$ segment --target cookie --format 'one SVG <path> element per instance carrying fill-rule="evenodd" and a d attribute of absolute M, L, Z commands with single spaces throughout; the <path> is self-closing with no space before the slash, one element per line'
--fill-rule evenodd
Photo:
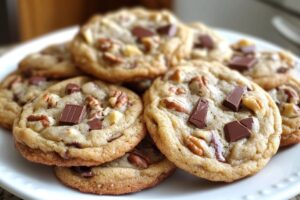
<path fill-rule="evenodd" d="M 99 15 L 92 17 L 86 24 L 81 27 L 80 31 L 73 40 L 71 46 L 71 51 L 78 66 L 85 72 L 100 79 L 110 82 L 131 82 L 146 79 L 154 78 L 166 72 L 169 65 L 189 56 L 192 45 L 192 31 L 183 25 L 168 11 L 150 11 L 139 8 L 133 9 L 123 9 L 103 16 Z"/>
<path fill-rule="evenodd" d="M 232 56 L 233 52 L 228 42 L 214 31 L 213 29 L 201 23 L 196 22 L 194 23 L 189 24 L 189 27 L 193 29 L 194 34 L 193 39 L 193 49 L 191 54 L 191 58 L 194 59 L 201 59 L 209 61 L 218 61 L 222 62 L 230 60 L 231 56 Z"/>
<path fill-rule="evenodd" d="M 52 78 L 69 78 L 77 76 L 83 73 L 75 66 L 69 50 L 70 46 L 70 42 L 65 42 L 67 43 L 55 44 L 51 45 L 45 48 L 39 52 L 30 54 L 23 59 L 19 64 L 19 70 L 24 73 L 28 75 L 35 76 L 42 76 Z"/>
<path fill-rule="evenodd" d="M 294 57 L 291 53 L 284 51 L 266 51 L 258 52 L 256 49 L 255 44 L 250 42 L 247 40 L 241 40 L 231 47 L 236 50 L 231 60 L 227 64 L 230 68 L 238 71 L 247 77 L 255 82 L 260 85 L 267 83 L 271 80 L 282 80 L 286 79 L 287 75 L 296 65 L 296 61 Z"/>
<path fill-rule="evenodd" d="M 55 169 L 55 173 L 59 180 L 65 185 L 85 193 L 117 195 L 136 192 L 153 187 L 157 185 L 172 174 L 175 170 L 175 166 L 160 153 L 153 144 L 144 140 L 132 151 L 127 153 L 123 156 L 111 162 L 94 167 L 73 167 L 69 168 L 57 167 Z"/>
<path fill-rule="evenodd" d="M 44 77 L 38 76 L 26 77 L 22 75 L 19 71 L 15 71 L 7 76 L 0 84 L 0 126 L 5 127 L 3 128 L 11 129 L 14 121 L 17 117 L 21 111 L 23 105 L 31 101 L 36 98 L 39 94 L 50 86 L 57 82 L 53 80 L 48 80 Z"/>
<path fill-rule="evenodd" d="M 14 123 L 13 132 L 14 137 L 17 148 L 24 157 L 30 161 L 47 165 L 68 166 L 85 166 L 98 165 L 116 159 L 132 149 L 142 140 L 145 135 L 145 126 L 142 120 L 142 112 L 143 106 L 140 97 L 128 89 L 119 86 L 107 84 L 103 82 L 86 77 L 77 77 L 59 83 L 49 88 L 32 102 L 25 105 L 20 116 Z"/>
<path fill-rule="evenodd" d="M 147 127 L 157 146 L 166 157 L 178 167 L 199 177 L 214 181 L 231 182 L 254 174 L 263 168 L 277 151 L 280 143 L 280 135 L 282 130 L 280 113 L 276 105 L 268 93 L 261 88 L 238 73 L 216 62 L 194 61 L 185 66 L 180 66 L 170 71 L 162 78 L 157 78 L 144 96 L 145 109 L 144 116 Z"/>
<path fill-rule="evenodd" d="M 282 128 L 283 128 L 281 137 L 281 141 L 280 146 L 287 146 L 298 143 L 300 142 L 300 107 L 299 109 L 300 101 L 299 97 L 300 95 L 300 81 L 294 77 L 288 75 L 287 78 L 283 80 L 277 80 L 273 78 L 268 82 L 261 86 L 267 91 L 268 91 L 271 96 L 278 106 L 282 117 Z"/>

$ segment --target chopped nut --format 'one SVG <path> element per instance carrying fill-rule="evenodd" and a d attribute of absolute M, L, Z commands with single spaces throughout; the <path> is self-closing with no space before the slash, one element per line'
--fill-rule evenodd
<path fill-rule="evenodd" d="M 278 54 L 281 60 L 282 61 L 286 63 L 291 67 L 294 67 L 296 63 L 296 62 L 292 55 L 289 53 L 284 52 L 280 51 L 279 53 L 278 51 Z"/>
<path fill-rule="evenodd" d="M 144 47 L 144 51 L 146 52 L 150 52 L 150 51 L 158 46 L 159 42 L 159 37 L 143 37 L 145 38 L 141 38 L 141 43 L 142 43 Z"/>
<path fill-rule="evenodd" d="M 27 120 L 31 122 L 38 121 L 40 121 L 42 124 L 44 128 L 49 127 L 50 123 L 50 122 L 47 116 L 45 115 L 31 115 L 27 117 Z"/>
<path fill-rule="evenodd" d="M 139 168 L 144 169 L 148 168 L 149 165 L 145 159 L 138 155 L 134 153 L 130 153 L 128 157 L 127 158 L 130 163 Z"/>
<path fill-rule="evenodd" d="M 207 87 L 208 83 L 208 81 L 206 77 L 204 76 L 197 76 L 193 78 L 192 78 L 190 82 L 189 81 L 189 86 L 192 92 L 195 93 L 199 94 L 200 96 L 204 96 L 208 94 L 209 91 Z"/>
<path fill-rule="evenodd" d="M 300 115 L 300 108 L 296 105 L 292 103 L 286 103 L 282 105 L 281 109 L 281 113 L 283 116 L 290 117 L 296 117 Z"/>
<path fill-rule="evenodd" d="M 169 109 L 174 110 L 178 112 L 182 112 L 188 114 L 189 114 L 189 111 L 179 102 L 174 99 L 170 100 L 172 99 L 163 99 L 162 103 L 164 104 L 167 109 Z"/>
<path fill-rule="evenodd" d="M 143 54 L 142 53 L 136 46 L 130 45 L 126 45 L 123 50 L 123 54 L 127 57 L 139 56 Z"/>
<path fill-rule="evenodd" d="M 186 93 L 185 89 L 183 88 L 170 87 L 169 90 L 170 92 L 177 95 L 184 94 Z"/>
<path fill-rule="evenodd" d="M 185 143 L 189 150 L 193 152 L 195 154 L 201 156 L 203 156 L 204 152 L 200 142 L 202 140 L 193 136 L 189 135 L 185 140 Z"/>
<path fill-rule="evenodd" d="M 170 80 L 175 81 L 179 83 L 181 83 L 183 81 L 183 77 L 179 69 L 175 70 L 175 71 L 169 78 Z"/>
<path fill-rule="evenodd" d="M 121 58 L 116 56 L 117 55 L 115 55 L 111 53 L 105 52 L 103 55 L 103 59 L 108 62 L 114 65 L 115 64 L 119 64 L 123 62 Z"/>
<path fill-rule="evenodd" d="M 97 47 L 102 51 L 106 51 L 112 48 L 113 44 L 111 40 L 107 38 L 100 38 L 99 40 L 98 38 L 98 43 Z"/>
<path fill-rule="evenodd" d="M 86 97 L 85 101 L 86 101 L 88 106 L 90 109 L 90 111 L 88 117 L 89 119 L 93 119 L 98 118 L 96 119 L 101 119 L 102 115 L 103 109 L 99 100 L 94 97 L 90 95 Z"/>
<path fill-rule="evenodd" d="M 57 95 L 55 94 L 51 94 L 45 93 L 47 94 L 44 94 L 42 98 L 43 98 L 43 99 L 47 104 L 48 108 L 50 108 L 55 107 L 60 99 L 61 98 Z"/>
<path fill-rule="evenodd" d="M 116 107 L 118 108 L 122 107 L 122 106 L 127 104 L 128 100 L 128 98 L 127 94 L 123 92 L 118 90 L 119 91 L 113 91 L 111 95 L 112 96 L 109 100 L 109 104 L 110 103 L 112 107 Z"/>
<path fill-rule="evenodd" d="M 244 96 L 242 99 L 242 104 L 246 107 L 251 110 L 255 113 L 257 113 L 261 112 L 261 114 L 262 114 L 266 113 L 262 110 L 264 110 L 264 107 L 262 101 L 258 98 L 254 96 Z"/>

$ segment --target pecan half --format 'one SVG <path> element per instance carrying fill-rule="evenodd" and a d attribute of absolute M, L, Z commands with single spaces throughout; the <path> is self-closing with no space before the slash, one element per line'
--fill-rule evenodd
<path fill-rule="evenodd" d="M 122 107 L 122 106 L 127 104 L 128 100 L 128 98 L 127 94 L 121 91 L 117 90 L 118 91 L 113 91 L 111 95 L 111 99 L 110 97 L 109 101 L 112 107 L 116 107 L 118 108 Z"/>
<path fill-rule="evenodd" d="M 127 158 L 128 161 L 133 165 L 139 168 L 144 169 L 148 168 L 149 164 L 146 159 L 145 159 L 141 156 L 136 153 L 132 152 L 132 154 L 131 152 Z"/>
<path fill-rule="evenodd" d="M 108 62 L 113 65 L 122 63 L 124 61 L 119 57 L 118 57 L 115 55 L 111 53 L 105 52 L 103 55 L 103 59 L 107 62 Z"/>
<path fill-rule="evenodd" d="M 27 121 L 33 122 L 36 121 L 40 121 L 42 124 L 44 128 L 49 127 L 50 123 L 49 119 L 48 118 L 46 115 L 31 115 L 27 117 Z"/>
<path fill-rule="evenodd" d="M 189 114 L 189 111 L 179 102 L 175 100 L 165 99 L 163 99 L 162 102 L 168 110 L 169 109 L 174 110 L 178 112 L 182 112 L 188 114 Z"/>
<path fill-rule="evenodd" d="M 195 154 L 199 156 L 203 156 L 204 154 L 204 152 L 200 142 L 202 140 L 198 138 L 190 135 L 185 139 L 185 144 L 189 150 L 193 152 Z"/>
<path fill-rule="evenodd" d="M 97 48 L 101 50 L 102 51 L 106 51 L 112 48 L 113 44 L 111 40 L 107 38 L 99 38 L 97 42 Z"/>

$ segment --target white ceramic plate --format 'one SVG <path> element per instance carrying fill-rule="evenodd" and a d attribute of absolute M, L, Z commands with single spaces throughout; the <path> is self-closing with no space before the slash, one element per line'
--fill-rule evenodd
<path fill-rule="evenodd" d="M 270 199 L 274 200 L 281 199 L 287 199 L 300 193 L 300 144 L 280 151 L 263 170 L 254 176 L 229 184 L 209 182 L 192 176 L 180 170 L 179 170 L 171 177 L 157 187 L 144 191 L 135 194 L 125 195 L 117 197 L 113 196 L 100 196 L 88 194 L 83 194 L 79 192 L 68 188 L 59 183 L 55 177 L 51 167 L 31 163 L 22 158 L 15 149 L 13 143 L 10 132 L 0 129 L 0 185 L 5 189 L 24 199 L 74 200 L 113 199 L 173 199 L 196 200 L 205 199 L 224 200 L 235 199 L 239 200 L 264 199 Z M 70 28 L 51 34 L 21 45 L 0 58 L 0 79 L 16 68 L 18 61 L 24 57 L 28 53 L 36 51 L 50 44 L 70 40 L 77 30 L 77 28 Z M 258 50 L 277 50 L 281 48 L 262 40 L 243 34 L 225 30 L 218 29 L 219 33 L 231 42 L 245 37 L 254 41 L 258 46 Z"/>

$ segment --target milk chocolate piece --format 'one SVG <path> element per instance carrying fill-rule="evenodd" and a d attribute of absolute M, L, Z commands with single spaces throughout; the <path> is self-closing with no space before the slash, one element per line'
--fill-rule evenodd
<path fill-rule="evenodd" d="M 30 77 L 28 81 L 29 83 L 29 84 L 33 85 L 37 85 L 37 86 L 41 84 L 41 83 L 46 81 L 46 78 L 45 77 L 37 76 L 34 76 Z"/>
<path fill-rule="evenodd" d="M 232 58 L 228 65 L 231 68 L 239 71 L 243 71 L 247 70 L 251 68 L 257 63 L 257 59 L 251 56 L 250 58 L 250 56 L 246 57 L 240 56 L 236 56 Z"/>
<path fill-rule="evenodd" d="M 89 126 L 89 130 L 100 130 L 102 127 L 102 121 L 100 119 L 96 118 L 95 118 L 92 120 L 87 122 L 87 123 Z"/>
<path fill-rule="evenodd" d="M 214 43 L 212 39 L 209 35 L 201 35 L 200 37 L 199 35 L 198 41 L 195 45 L 196 48 L 206 48 L 210 50 L 214 48 Z"/>
<path fill-rule="evenodd" d="M 75 92 L 79 92 L 80 90 L 80 86 L 76 84 L 70 83 L 68 85 L 67 83 L 66 90 L 66 94 L 71 94 Z"/>
<path fill-rule="evenodd" d="M 252 130 L 252 128 L 254 121 L 252 117 L 248 117 L 250 118 L 246 118 L 239 121 L 240 123 L 250 130 Z"/>
<path fill-rule="evenodd" d="M 241 139 L 249 137 L 251 133 L 249 129 L 243 125 L 238 121 L 234 121 L 227 123 L 224 127 L 225 139 L 229 142 L 235 142 Z"/>
<path fill-rule="evenodd" d="M 152 31 L 147 29 L 140 26 L 137 26 L 135 27 L 131 30 L 132 34 L 138 38 L 149 37 L 153 36 L 154 35 L 154 31 L 153 33 Z"/>
<path fill-rule="evenodd" d="M 79 124 L 82 120 L 84 116 L 86 111 L 86 107 L 84 106 L 79 105 L 67 104 L 61 114 L 59 121 L 61 125 L 72 125 Z"/>
<path fill-rule="evenodd" d="M 239 110 L 242 97 L 246 89 L 245 87 L 236 86 L 233 91 L 229 94 L 225 100 L 224 99 L 223 105 L 228 108 L 232 110 L 233 111 L 237 112 Z"/>
<path fill-rule="evenodd" d="M 188 120 L 188 122 L 189 122 L 197 127 L 201 129 L 206 127 L 206 119 L 208 108 L 208 101 L 204 99 L 199 99 L 196 106 L 194 108 Z"/>
<path fill-rule="evenodd" d="M 162 35 L 166 35 L 170 37 L 174 36 L 175 35 L 177 31 L 177 27 L 176 26 L 172 24 L 170 24 L 157 28 L 156 32 L 157 30 L 157 34 L 158 33 Z"/>
<path fill-rule="evenodd" d="M 277 69 L 277 73 L 286 73 L 289 69 L 285 67 L 281 67 Z"/>
<path fill-rule="evenodd" d="M 78 167 L 71 167 L 72 170 L 77 173 L 81 175 L 79 176 L 81 176 L 85 178 L 89 178 L 94 176 L 94 175 L 90 167 L 82 166 Z"/>

